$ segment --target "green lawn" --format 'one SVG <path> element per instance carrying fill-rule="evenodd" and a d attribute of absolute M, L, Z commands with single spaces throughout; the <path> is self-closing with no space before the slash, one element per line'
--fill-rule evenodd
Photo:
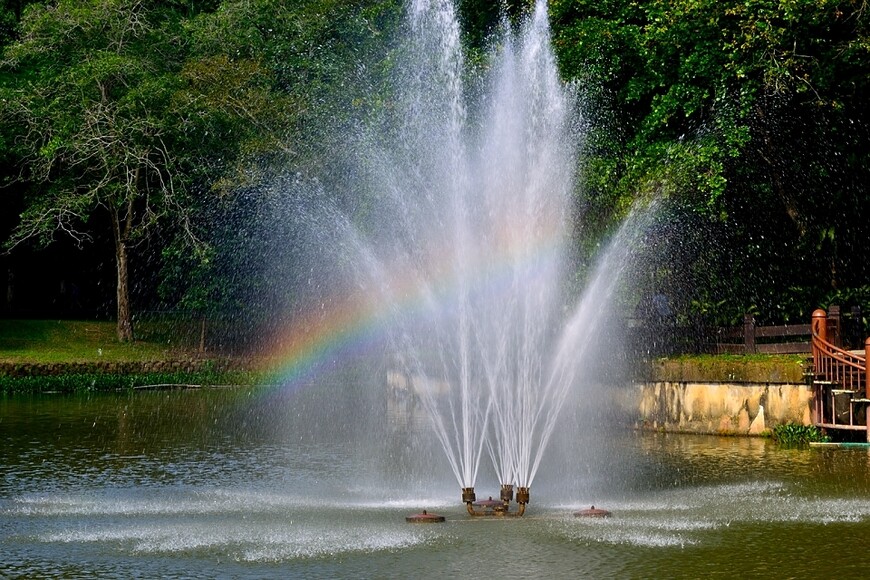
<path fill-rule="evenodd" d="M 116 336 L 116 326 L 114 322 L 104 321 L 30 320 L 0 320 L 0 362 L 50 363 L 67 362 L 116 362 L 162 360 L 173 354 L 167 344 L 152 342 L 137 341 L 133 343 L 119 343 Z"/>
<path fill-rule="evenodd" d="M 10 373 L 0 372 L 0 394 L 17 393 L 104 391 L 135 388 L 165 388 L 169 386 L 260 385 L 270 380 L 268 371 L 252 367 L 243 369 L 227 370 L 213 360 L 204 360 L 192 349 L 179 348 L 193 329 L 192 325 L 144 324 L 139 325 L 140 336 L 154 338 L 123 344 L 117 341 L 115 323 L 102 321 L 32 320 L 0 320 L 0 363 L 13 368 L 47 365 L 60 365 L 62 372 Z M 102 365 L 91 367 L 96 363 L 176 362 L 199 359 L 197 368 L 182 370 L 171 366 L 153 370 L 125 370 L 115 369 L 107 372 Z M 63 370 L 63 365 L 71 363 L 79 367 Z"/>
<path fill-rule="evenodd" d="M 181 348 L 181 344 L 192 344 L 189 336 L 197 329 L 189 324 L 163 325 L 145 324 L 139 326 L 139 335 L 151 338 L 130 343 L 118 343 L 115 322 L 105 321 L 33 320 L 0 320 L 0 362 L 40 364 L 65 363 L 126 362 L 172 360 L 190 357 L 192 353 Z M 802 362 L 808 355 L 691 355 L 651 361 L 648 372 L 654 380 L 697 380 L 802 381 Z"/>

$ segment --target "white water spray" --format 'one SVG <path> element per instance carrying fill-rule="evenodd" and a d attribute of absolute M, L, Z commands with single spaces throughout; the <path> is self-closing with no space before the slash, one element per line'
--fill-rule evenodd
<path fill-rule="evenodd" d="M 612 291 L 620 270 L 613 256 L 585 293 L 595 299 L 582 301 L 571 315 L 565 308 L 565 257 L 580 135 L 571 91 L 560 81 L 551 45 L 546 2 L 541 0 L 517 32 L 506 28 L 496 40 L 488 72 L 469 89 L 455 10 L 451 0 L 411 0 L 408 6 L 409 39 L 397 75 L 395 116 L 383 124 L 392 130 L 367 138 L 363 164 L 369 169 L 370 189 L 382 195 L 376 208 L 380 226 L 365 245 L 365 270 L 375 275 L 380 299 L 386 304 L 392 340 L 405 376 L 417 378 L 415 395 L 431 417 L 433 428 L 461 487 L 473 487 L 484 457 L 488 454 L 500 483 L 530 487 L 583 358 L 586 329 L 602 310 L 593 304 Z"/>

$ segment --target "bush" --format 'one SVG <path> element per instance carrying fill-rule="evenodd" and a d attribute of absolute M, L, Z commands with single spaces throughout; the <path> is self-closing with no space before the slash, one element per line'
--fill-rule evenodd
<path fill-rule="evenodd" d="M 779 445 L 790 447 L 805 446 L 812 442 L 826 442 L 830 441 L 830 437 L 822 433 L 820 429 L 812 425 L 804 425 L 792 423 L 777 425 L 773 430 L 773 438 Z"/>

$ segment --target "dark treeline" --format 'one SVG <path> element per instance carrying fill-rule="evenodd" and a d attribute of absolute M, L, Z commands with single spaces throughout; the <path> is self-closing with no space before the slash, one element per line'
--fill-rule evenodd
<path fill-rule="evenodd" d="M 303 232 L 295 226 L 298 214 L 280 199 L 282 187 L 315 188 L 364 213 L 366 193 L 352 190 L 352 170 L 338 163 L 348 129 L 392 105 L 389 80 L 403 23 L 403 0 L 81 0 L 5 1 L 0 9 L 0 237 L 4 243 L 0 269 L 4 316 L 117 317 L 120 340 L 131 340 L 136 311 L 173 310 L 199 316 L 234 315 L 237 326 L 252 327 L 284 315 L 299 298 L 287 290 L 310 264 L 292 261 L 293 251 Z M 578 270 L 639 197 L 668 199 L 656 230 L 649 234 L 639 295 L 666 295 L 676 316 L 720 325 L 739 322 L 747 311 L 764 323 L 808 322 L 811 310 L 833 303 L 869 306 L 866 187 L 870 180 L 870 37 L 866 2 L 803 0 L 666 0 L 618 1 L 551 0 L 552 39 L 564 79 L 577 85 L 587 135 L 581 157 L 576 209 Z M 531 2 L 458 1 L 471 62 L 484 67 L 489 40 L 501 24 L 521 18 Z"/>
<path fill-rule="evenodd" d="M 584 160 L 584 210 L 606 222 L 614 208 L 644 194 L 666 195 L 671 201 L 666 222 L 650 240 L 656 254 L 646 273 L 647 291 L 669 295 L 676 311 L 686 318 L 701 317 L 713 325 L 737 324 L 746 312 L 766 323 L 806 323 L 813 309 L 834 303 L 867 305 L 870 294 L 866 237 L 868 168 L 868 87 L 870 71 L 867 3 L 859 1 L 775 0 L 724 1 L 692 0 L 604 1 L 554 0 L 551 4 L 555 44 L 565 78 L 578 80 L 586 91 L 593 128 Z"/>

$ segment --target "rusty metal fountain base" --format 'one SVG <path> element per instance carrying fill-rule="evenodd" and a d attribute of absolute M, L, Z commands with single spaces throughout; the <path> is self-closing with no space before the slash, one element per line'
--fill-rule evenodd
<path fill-rule="evenodd" d="M 517 509 L 513 512 L 510 511 L 510 505 L 514 498 L 513 486 L 508 484 L 502 484 L 499 499 L 494 499 L 490 496 L 487 500 L 476 501 L 474 487 L 462 488 L 462 500 L 466 505 L 469 515 L 476 517 L 520 517 L 524 514 L 526 505 L 529 501 L 529 487 L 518 487 L 516 494 Z"/>
<path fill-rule="evenodd" d="M 447 519 L 443 516 L 429 513 L 426 509 L 422 513 L 414 514 L 405 518 L 407 522 L 412 523 L 440 523 L 445 521 Z"/>
<path fill-rule="evenodd" d="M 593 505 L 589 508 L 580 510 L 574 513 L 574 517 L 583 517 L 602 518 L 609 517 L 612 515 L 610 511 L 598 508 Z"/>

